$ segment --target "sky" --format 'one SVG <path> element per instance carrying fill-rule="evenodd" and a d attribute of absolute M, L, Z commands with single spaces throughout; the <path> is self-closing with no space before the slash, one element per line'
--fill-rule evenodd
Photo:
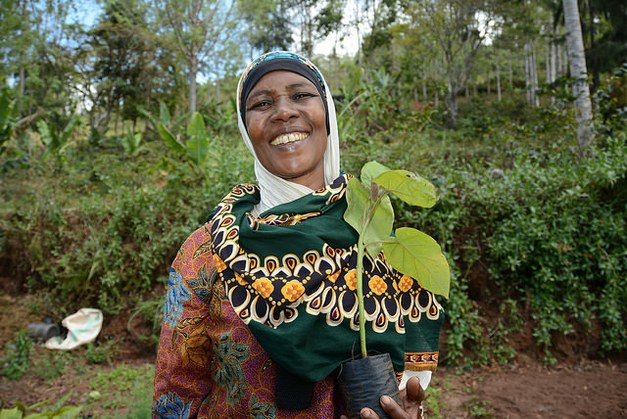
<path fill-rule="evenodd" d="M 318 42 L 314 48 L 314 55 L 328 55 L 336 45 L 338 55 L 354 55 L 358 49 L 358 41 L 356 29 L 351 27 L 347 29 L 344 37 L 336 42 L 337 36 L 333 34 Z M 102 10 L 95 0 L 79 0 L 74 2 L 75 12 L 71 13 L 67 20 L 70 22 L 79 22 L 87 26 L 94 25 Z M 354 16 L 355 6 L 353 2 L 347 2 L 343 16 L 350 17 Z"/>

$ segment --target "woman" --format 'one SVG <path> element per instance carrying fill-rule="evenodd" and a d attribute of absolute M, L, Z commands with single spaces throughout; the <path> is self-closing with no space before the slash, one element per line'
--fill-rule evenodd
<path fill-rule="evenodd" d="M 334 106 L 328 86 L 312 62 L 293 53 L 275 52 L 263 55 L 251 63 L 240 78 L 237 91 L 238 121 L 242 136 L 254 156 L 258 185 L 238 185 L 215 207 L 206 224 L 194 232 L 183 244 L 170 270 L 164 320 L 155 370 L 154 416 L 177 417 L 269 417 L 330 418 L 344 414 L 344 403 L 335 387 L 335 371 L 359 349 L 355 297 L 356 233 L 342 218 L 347 205 L 344 194 L 348 176 L 340 174 L 338 134 Z M 416 282 L 395 272 L 383 259 L 365 258 L 367 327 L 369 351 L 391 353 L 401 384 L 404 407 L 382 394 L 381 405 L 393 418 L 419 417 L 425 387 L 437 362 L 437 339 L 442 309 L 433 295 L 419 288 Z M 373 411 L 364 408 L 361 417 L 376 417 Z"/>

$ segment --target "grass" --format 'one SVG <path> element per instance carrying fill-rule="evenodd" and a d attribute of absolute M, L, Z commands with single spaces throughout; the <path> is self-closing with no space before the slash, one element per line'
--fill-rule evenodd
<path fill-rule="evenodd" d="M 481 400 L 475 396 L 465 405 L 465 406 L 470 418 L 483 418 L 487 419 L 489 418 L 493 418 L 495 413 L 493 409 L 489 405 L 488 401 Z"/>
<path fill-rule="evenodd" d="M 150 365 L 136 366 L 123 364 L 110 371 L 99 371 L 89 381 L 90 392 L 88 401 L 85 405 L 84 412 L 90 412 L 94 417 L 105 418 L 131 418 L 135 419 L 151 417 L 151 410 L 153 386 L 154 366 Z"/>
<path fill-rule="evenodd" d="M 11 414 L 17 414 L 17 410 L 24 409 L 28 415 L 38 413 L 44 415 L 65 413 L 78 415 L 79 408 L 81 417 L 106 418 L 127 418 L 138 419 L 151 417 L 154 369 L 152 364 L 137 365 L 115 361 L 115 368 L 111 364 L 111 358 L 96 366 L 93 362 L 93 351 L 112 347 L 109 343 L 98 347 L 94 346 L 78 348 L 72 351 L 50 351 L 38 345 L 32 347 L 27 356 L 23 353 L 20 359 L 21 373 L 20 377 L 1 377 L 3 386 L 9 385 L 15 389 L 12 394 L 0 394 L 0 406 L 3 411 L 0 417 L 4 418 Z M 34 394 L 25 395 L 30 388 L 40 389 Z M 5 360 L 5 364 L 16 363 L 14 357 Z M 77 416 L 53 416 L 57 417 L 79 417 Z M 100 359 L 100 352 L 96 358 Z"/>

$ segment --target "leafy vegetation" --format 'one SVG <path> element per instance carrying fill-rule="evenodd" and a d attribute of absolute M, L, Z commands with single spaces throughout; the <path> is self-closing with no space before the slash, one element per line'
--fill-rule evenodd
<path fill-rule="evenodd" d="M 343 136 L 343 168 L 355 174 L 367 159 L 421 173 L 436 186 L 440 201 L 429 211 L 417 212 L 398 199 L 391 200 L 399 227 L 418 226 L 441 245 L 452 271 L 451 296 L 446 305 L 448 322 L 445 363 L 470 365 L 509 361 L 516 355 L 512 339 L 523 330 L 531 332 L 547 363 L 553 362 L 556 339 L 563 335 L 577 346 L 576 337 L 593 329 L 601 332 L 585 348 L 610 352 L 625 349 L 624 309 L 626 296 L 620 280 L 625 277 L 625 129 L 618 102 L 605 103 L 604 117 L 597 124 L 600 137 L 590 159 L 581 160 L 576 152 L 571 111 L 558 106 L 530 110 L 513 97 L 506 103 L 487 99 L 461 101 L 458 129 L 445 128 L 444 108 L 405 111 L 379 136 Z M 197 148 L 200 167 L 188 152 L 173 152 L 158 131 L 143 130 L 140 150 L 124 148 L 115 136 L 94 148 L 85 129 L 77 125 L 61 159 L 43 157 L 46 148 L 22 147 L 37 141 L 37 132 L 26 131 L 9 141 L 4 163 L 18 156 L 16 148 L 26 160 L 2 174 L 0 227 L 3 257 L 22 289 L 51 292 L 51 297 L 40 310 L 60 317 L 76 309 L 62 302 L 97 306 L 110 315 L 125 307 L 137 307 L 136 318 L 154 329 L 143 337 L 147 343 L 157 339 L 159 300 L 141 306 L 148 293 L 161 287 L 167 267 L 185 236 L 202 222 L 212 207 L 234 184 L 253 179 L 251 157 L 233 129 L 219 123 L 204 125 L 197 115 L 188 126 L 175 124 L 162 114 L 172 136 L 212 145 Z M 346 91 L 347 105 L 338 104 L 338 114 L 353 124 L 343 129 L 358 134 L 368 123 L 361 108 L 349 104 L 371 86 L 365 81 Z M 231 113 L 231 104 L 217 106 L 205 119 L 215 121 L 222 112 Z M 616 80 L 623 76 L 614 74 L 607 95 L 614 94 Z"/>
<path fill-rule="evenodd" d="M 30 366 L 29 358 L 31 346 L 31 341 L 26 330 L 20 330 L 13 339 L 6 344 L 4 349 L 5 355 L 0 361 L 0 371 L 2 375 L 12 380 L 17 380 L 21 378 Z"/>
<path fill-rule="evenodd" d="M 399 228 L 418 227 L 438 242 L 451 270 L 450 298 L 445 304 L 447 318 L 442 362 L 462 368 L 514 361 L 519 349 L 538 354 L 548 365 L 555 362 L 563 344 L 594 357 L 624 352 L 626 347 L 627 183 L 626 93 L 625 30 L 617 2 L 590 0 L 581 12 L 595 106 L 596 140 L 582 159 L 577 149 L 575 100 L 566 63 L 560 2 L 519 2 L 503 8 L 501 2 L 461 0 L 467 19 L 452 21 L 443 2 L 404 1 L 359 2 L 368 27 L 359 50 L 349 58 L 337 54 L 315 57 L 335 93 L 344 171 L 355 174 L 369 160 L 419 173 L 435 186 L 439 199 L 430 211 L 417 211 L 401 199 L 388 200 Z M 234 184 L 254 180 L 252 158 L 238 135 L 233 94 L 243 58 L 252 48 L 294 48 L 310 52 L 323 34 L 338 34 L 348 26 L 336 1 L 320 2 L 319 10 L 304 1 L 284 2 L 232 2 L 245 18 L 230 14 L 224 26 L 252 29 L 220 38 L 220 49 L 204 43 L 201 63 L 176 45 L 176 38 L 152 1 L 107 2 L 92 28 L 71 20 L 70 1 L 41 2 L 8 1 L 0 6 L 0 79 L 0 262 L 8 291 L 46 294 L 38 305 L 38 314 L 61 318 L 83 306 L 97 306 L 108 316 L 131 312 L 127 330 L 150 350 L 155 348 L 160 322 L 164 276 L 181 243 Z M 36 356 L 24 331 L 5 345 L 0 373 L 12 381 L 30 373 L 49 383 L 66 375 L 71 364 L 81 376 L 94 364 L 106 369 L 118 346 L 116 341 L 97 342 L 74 355 L 59 353 Z M 96 416 L 150 417 L 151 369 L 124 366 L 90 379 L 90 393 L 81 412 L 97 412 Z M 65 406 L 69 398 L 11 410 L 16 416 L 78 414 L 79 406 Z M 448 54 L 436 44 L 449 35 L 451 48 L 470 38 L 478 41 L 461 54 Z M 476 16 L 485 16 L 493 25 L 491 45 L 480 42 L 482 25 Z M 491 416 L 490 407 L 474 399 L 467 412 L 476 417 Z M 206 78 L 191 98 L 192 68 L 201 69 Z M 308 32 L 297 46 L 291 33 L 296 26 Z M 437 417 L 437 390 L 433 389 L 430 410 Z M 457 75 L 452 69 L 463 57 L 467 61 Z M 203 43 L 202 33 L 192 29 L 194 42 Z M 214 53 L 224 47 L 230 54 Z"/>
<path fill-rule="evenodd" d="M 90 402 L 85 406 L 88 410 L 101 409 L 103 413 L 100 417 L 120 417 L 115 412 L 126 412 L 125 417 L 140 418 L 152 418 L 151 410 L 154 370 L 153 366 L 135 367 L 128 365 L 121 365 L 108 372 L 98 372 L 90 381 Z"/>
<path fill-rule="evenodd" d="M 82 406 L 64 405 L 71 396 L 73 392 L 69 392 L 50 406 L 50 401 L 39 402 L 30 406 L 26 406 L 20 402 L 14 403 L 17 405 L 12 409 L 2 409 L 0 412 L 1 419 L 42 419 L 46 418 L 53 419 L 70 419 L 79 418 Z"/>

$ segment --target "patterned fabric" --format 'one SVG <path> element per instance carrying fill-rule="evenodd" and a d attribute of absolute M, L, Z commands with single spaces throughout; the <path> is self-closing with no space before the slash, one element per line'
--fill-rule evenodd
<path fill-rule="evenodd" d="M 274 360 L 291 373 L 306 380 L 316 382 L 328 376 L 343 362 L 351 359 L 358 344 L 358 322 L 356 294 L 357 234 L 342 218 L 346 208 L 345 192 L 348 176 L 342 176 L 322 190 L 271 210 L 273 215 L 262 214 L 256 221 L 249 213 L 259 199 L 259 192 L 254 185 L 239 185 L 219 204 L 210 224 L 214 239 L 214 258 L 221 282 L 225 284 L 228 298 L 236 313 Z M 369 349 L 373 354 L 387 352 L 391 355 L 396 371 L 404 371 L 405 351 L 437 351 L 441 307 L 434 295 L 418 286 L 417 282 L 393 269 L 380 254 L 376 259 L 366 257 L 364 261 L 365 309 L 369 327 L 367 341 Z M 416 329 L 420 322 L 421 345 L 406 344 L 405 329 Z M 417 363 L 413 368 L 434 369 L 434 363 Z M 334 349 L 329 351 L 328 342 L 334 342 Z M 277 218 L 286 221 L 277 225 Z"/>
<path fill-rule="evenodd" d="M 246 326 L 235 313 L 226 295 L 224 285 L 216 282 L 218 278 L 213 255 L 210 249 L 211 237 L 208 224 L 195 231 L 183 244 L 172 266 L 171 275 L 172 280 L 168 286 L 168 301 L 176 302 L 181 314 L 172 326 L 167 320 L 163 322 L 155 370 L 155 390 L 153 404 L 153 418 L 326 418 L 339 417 L 343 412 L 342 404 L 336 400 L 333 376 L 314 385 L 313 400 L 309 409 L 301 411 L 286 411 L 275 408 L 275 387 L 277 366 L 259 344 Z M 190 295 L 188 299 L 170 299 L 170 295 L 182 295 L 185 291 Z M 166 313 L 173 312 L 172 308 L 166 308 Z M 171 293 L 173 286 L 177 291 Z"/>
<path fill-rule="evenodd" d="M 355 317 L 354 233 L 335 224 L 331 229 L 315 222 L 337 219 L 345 210 L 344 189 L 346 178 L 341 176 L 338 181 L 296 203 L 302 212 L 274 211 L 274 216 L 264 212 L 253 224 L 245 208 L 253 207 L 258 198 L 259 190 L 251 185 L 239 185 L 220 203 L 212 220 L 192 234 L 181 247 L 171 268 L 159 348 L 155 369 L 154 417 L 193 417 L 326 418 L 339 417 L 344 411 L 343 403 L 336 391 L 332 362 L 349 358 L 358 348 L 357 321 Z M 433 370 L 437 364 L 437 332 L 443 315 L 435 296 L 420 289 L 414 281 L 395 272 L 381 259 L 367 259 L 366 310 L 368 318 L 368 345 L 374 352 L 391 351 L 396 361 L 395 370 Z M 313 398 L 309 408 L 297 411 L 279 410 L 275 402 L 277 363 L 286 359 L 315 373 Z M 272 239 L 273 246 L 255 250 L 240 246 L 259 234 L 268 234 L 275 229 L 287 236 Z M 293 250 L 293 254 L 280 254 L 283 242 Z M 290 238 L 293 233 L 308 235 L 308 240 Z M 287 204 L 276 209 L 290 210 L 291 206 Z"/>

